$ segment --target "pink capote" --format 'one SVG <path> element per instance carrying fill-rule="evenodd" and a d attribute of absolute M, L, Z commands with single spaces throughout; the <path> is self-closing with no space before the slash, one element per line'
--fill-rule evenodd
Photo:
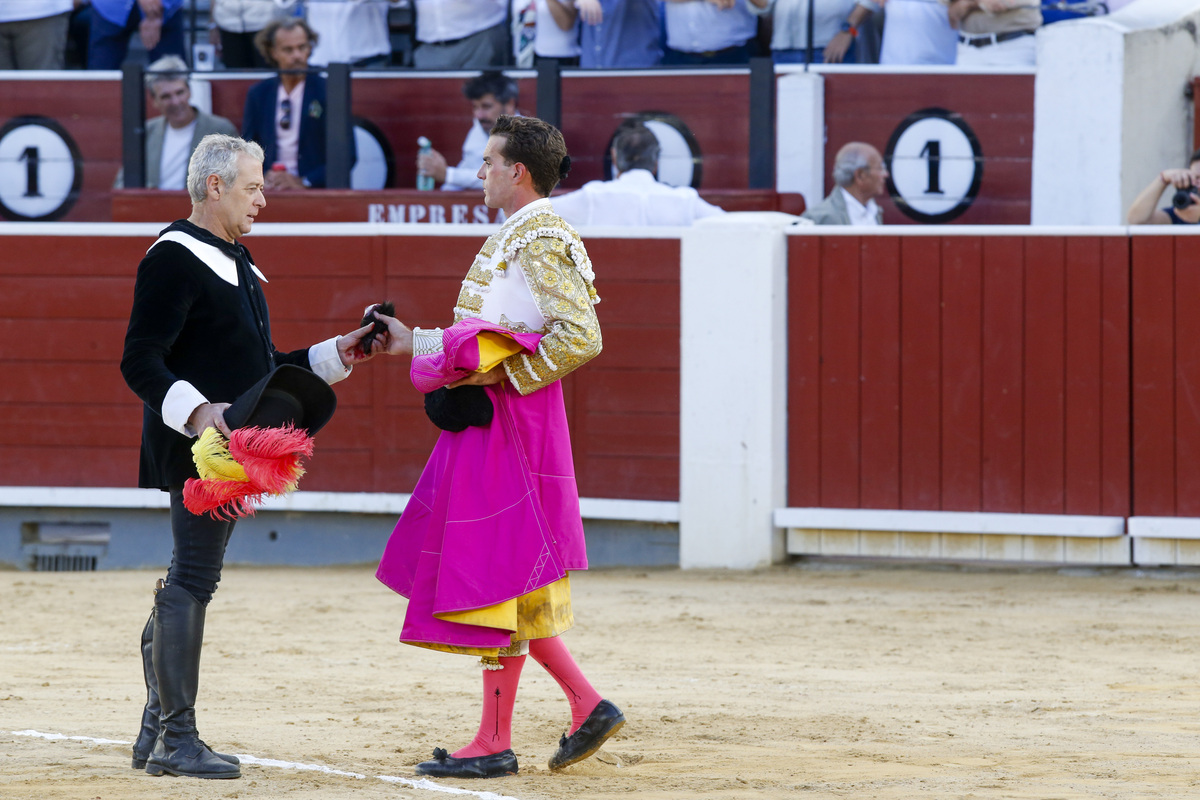
<path fill-rule="evenodd" d="M 470 427 L 461 432 L 442 432 L 386 547 L 377 572 L 378 580 L 410 600 L 400 640 L 482 648 L 510 646 L 510 632 L 440 620 L 434 614 L 484 608 L 525 594 L 562 578 L 568 571 L 588 568 L 561 384 L 557 382 L 523 397 L 507 380 L 485 388 L 496 409 L 492 424 L 486 427 Z M 483 329 L 506 333 L 532 353 L 542 335 L 516 333 L 478 319 L 466 319 L 443 332 L 443 353 L 413 357 L 411 376 L 415 387 L 426 393 L 466 376 L 480 365 L 474 336 Z"/>

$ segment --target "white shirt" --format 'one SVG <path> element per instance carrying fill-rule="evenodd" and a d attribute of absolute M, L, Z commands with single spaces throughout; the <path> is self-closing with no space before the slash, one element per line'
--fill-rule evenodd
<path fill-rule="evenodd" d="M 747 9 L 757 16 L 772 14 L 772 32 L 771 50 L 802 50 L 807 48 L 807 21 L 809 0 L 769 0 L 762 10 L 750 3 Z M 873 12 L 879 9 L 877 3 L 872 0 L 814 0 L 813 15 L 814 21 L 813 48 L 824 48 L 842 28 L 857 5 L 862 5 Z"/>
<path fill-rule="evenodd" d="M 447 190 L 481 189 L 484 182 L 476 176 L 483 163 L 483 155 L 489 136 L 479 121 L 475 119 L 462 145 L 462 159 L 457 167 L 447 166 L 445 182 L 441 188 Z"/>
<path fill-rule="evenodd" d="M 536 16 L 537 22 L 534 49 L 536 55 L 546 58 L 577 58 L 581 52 L 579 40 L 580 34 L 580 19 L 577 17 L 571 29 L 564 31 L 558 25 L 549 9 L 548 0 L 536 0 Z"/>
<path fill-rule="evenodd" d="M 839 187 L 843 194 L 851 226 L 879 226 L 878 207 L 873 198 L 869 198 L 865 205 L 861 203 L 843 187 Z"/>
<path fill-rule="evenodd" d="M 159 181 L 157 188 L 167 190 L 174 190 L 186 188 L 185 182 L 188 164 L 192 150 L 191 145 L 195 132 L 197 121 L 194 117 L 190 124 L 179 129 L 174 128 L 169 124 L 164 123 L 163 145 L 160 161 Z"/>
<path fill-rule="evenodd" d="M 747 10 L 746 0 L 736 0 L 736 6 L 724 10 L 705 0 L 692 0 L 688 2 L 665 2 L 665 23 L 668 47 L 678 51 L 692 53 L 714 52 L 744 44 L 757 33 L 757 18 Z"/>
<path fill-rule="evenodd" d="M 658 182 L 650 171 L 642 169 L 633 169 L 621 174 L 612 181 L 591 181 L 575 192 L 551 198 L 551 202 L 556 212 L 572 225 L 667 226 L 690 226 L 696 219 L 725 213 L 723 209 L 705 202 L 691 187 L 674 187 Z"/>
<path fill-rule="evenodd" d="M 73 0 L 0 0 L 0 22 L 22 21 L 47 18 L 72 11 L 73 7 Z"/>
<path fill-rule="evenodd" d="M 416 19 L 416 37 L 419 42 L 437 42 L 458 40 L 495 26 L 507 20 L 507 0 L 414 0 Z"/>
<path fill-rule="evenodd" d="M 347 0 L 332 2 L 328 1 L 307 4 L 307 20 L 319 36 L 309 61 L 310 65 L 325 66 L 331 63 L 352 63 L 380 55 L 391 55 L 391 45 L 388 24 L 388 0 Z"/>
<path fill-rule="evenodd" d="M 305 83 L 303 79 L 290 93 L 286 91 L 281 81 L 278 89 L 276 115 L 276 140 L 277 144 L 276 157 L 277 163 L 283 163 L 291 174 L 298 175 L 298 154 L 301 118 L 305 110 L 302 105 Z M 290 98 L 291 104 L 290 124 L 286 130 L 279 125 L 283 117 L 282 102 Z M 266 165 L 267 170 L 274 165 Z"/>

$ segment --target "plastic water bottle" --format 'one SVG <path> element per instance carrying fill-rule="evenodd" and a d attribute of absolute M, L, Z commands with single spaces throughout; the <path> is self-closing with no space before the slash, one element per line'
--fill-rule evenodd
<path fill-rule="evenodd" d="M 425 191 L 433 190 L 435 182 L 432 176 L 418 170 L 416 186 L 418 190 Z M 431 142 L 427 137 L 421 136 L 418 140 L 419 149 L 418 156 L 428 154 L 432 149 Z"/>

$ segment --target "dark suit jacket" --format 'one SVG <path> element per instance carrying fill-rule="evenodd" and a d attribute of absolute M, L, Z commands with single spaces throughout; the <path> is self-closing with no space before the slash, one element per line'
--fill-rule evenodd
<path fill-rule="evenodd" d="M 298 169 L 301 178 L 307 180 L 312 187 L 321 188 L 326 187 L 326 135 L 327 95 L 326 80 L 317 73 L 309 73 L 306 78 L 301 109 L 293 109 L 293 120 L 299 119 Z M 275 115 L 280 79 L 275 76 L 252 86 L 247 94 L 243 118 L 242 138 L 260 143 L 264 150 L 264 169 L 268 171 L 277 158 Z M 351 136 L 351 164 L 355 161 L 354 142 Z"/>
<path fill-rule="evenodd" d="M 192 439 L 167 426 L 162 419 L 162 406 L 169 390 L 178 381 L 189 381 L 210 402 L 232 402 L 278 364 L 288 363 L 311 369 L 307 349 L 282 354 L 271 344 L 269 314 L 260 283 L 250 266 L 253 262 L 245 245 L 228 243 L 183 219 L 163 231 L 181 231 L 237 260 L 238 286 L 226 282 L 182 243 L 167 241 L 154 245 L 138 266 L 133 304 L 120 367 L 127 384 L 144 403 L 139 486 L 147 488 L 166 488 L 197 476 L 191 453 Z"/>

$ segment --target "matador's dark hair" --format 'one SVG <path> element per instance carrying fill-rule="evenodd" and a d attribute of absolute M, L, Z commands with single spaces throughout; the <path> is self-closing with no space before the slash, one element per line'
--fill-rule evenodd
<path fill-rule="evenodd" d="M 499 153 L 510 163 L 523 163 L 530 173 L 534 188 L 542 197 L 548 197 L 564 175 L 564 168 L 569 169 L 570 161 L 562 134 L 555 126 L 534 117 L 516 117 L 501 115 L 491 130 L 491 135 L 504 136 L 506 140 Z"/>

